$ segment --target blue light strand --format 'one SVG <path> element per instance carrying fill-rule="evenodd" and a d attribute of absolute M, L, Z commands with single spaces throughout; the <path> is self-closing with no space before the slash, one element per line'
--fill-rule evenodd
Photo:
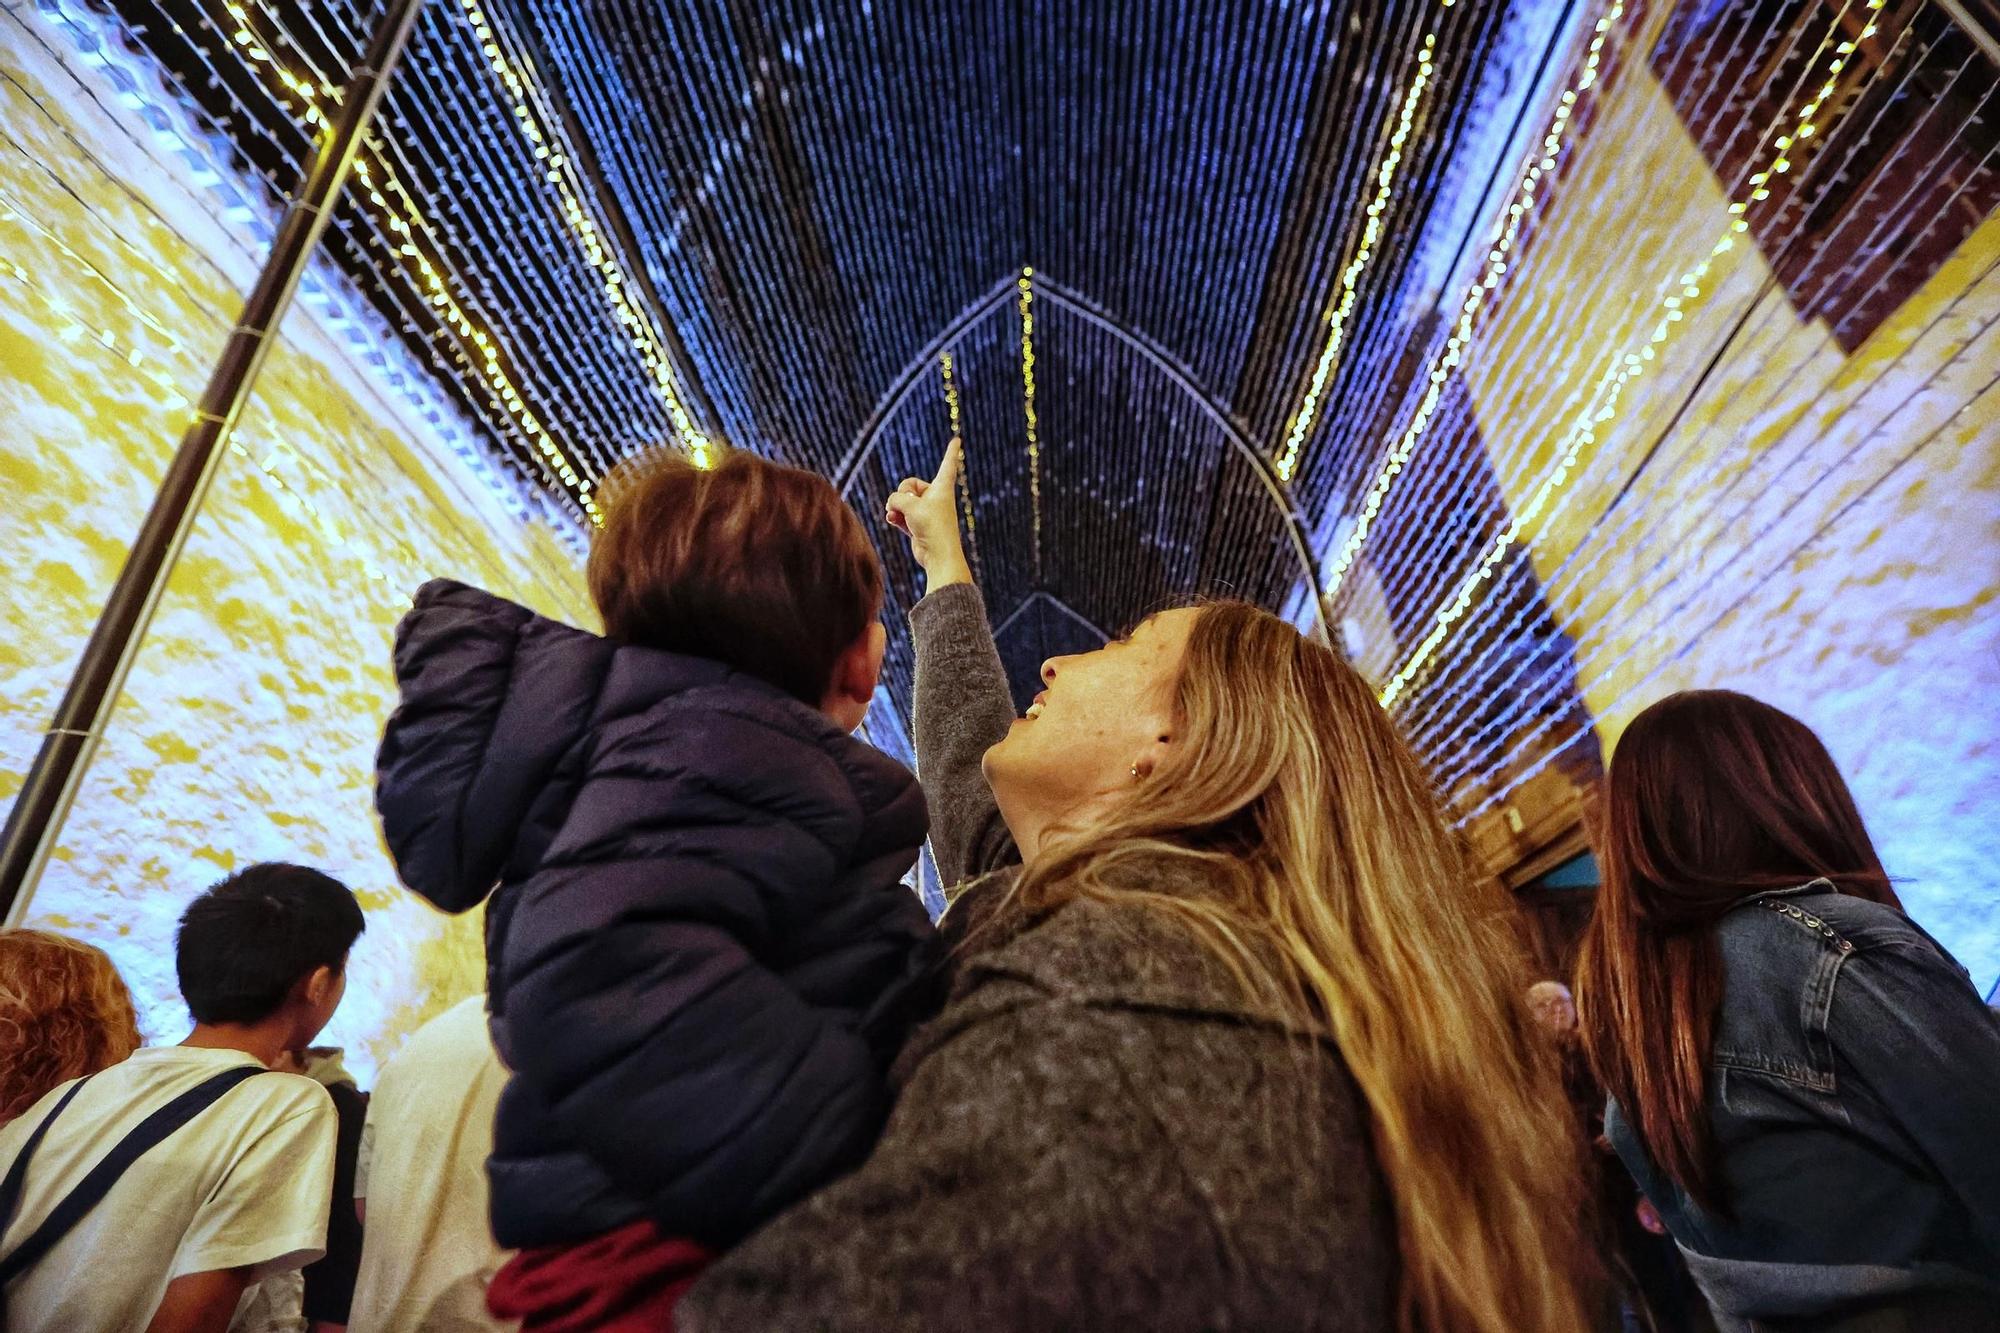
<path fill-rule="evenodd" d="M 1390 500 L 1395 480 L 1415 457 L 1436 410 L 1443 405 L 1445 388 L 1455 375 L 1469 345 L 1477 316 L 1507 271 L 1507 256 L 1519 263 L 1518 253 L 1510 248 L 1521 226 L 1530 214 L 1537 182 L 1558 165 L 1556 156 L 1571 128 L 1580 93 L 1589 91 L 1597 81 L 1604 48 L 1623 10 L 1621 0 L 1614 0 L 1594 28 L 1571 85 L 1559 97 L 1541 148 L 1545 156 L 1531 156 L 1506 212 L 1496 219 L 1484 275 L 1473 283 L 1458 305 L 1448 335 L 1428 358 L 1429 370 L 1411 390 L 1421 394 L 1398 443 L 1382 452 L 1382 462 L 1327 573 L 1326 596 L 1334 599 L 1369 537 L 1373 521 Z"/>
<path fill-rule="evenodd" d="M 586 427 L 602 421 L 652 421 L 655 435 L 672 432 L 671 419 L 629 366 L 590 352 L 608 341 L 624 346 L 617 333 L 584 323 L 584 312 L 602 310 L 597 276 L 570 247 L 570 227 L 544 192 L 524 187 L 516 174 L 502 172 L 488 182 L 508 186 L 506 194 L 474 190 L 427 190 L 427 182 L 451 179 L 456 168 L 425 149 L 418 135 L 407 133 L 370 135 L 369 149 L 395 173 L 378 184 L 380 195 L 401 194 L 431 240 L 427 257 L 441 270 L 454 297 L 482 325 L 498 334 L 525 387 L 548 405 L 539 415 L 561 419 L 570 437 L 590 455 L 581 471 L 594 485 L 624 450 Z M 496 150 L 517 163 L 519 171 L 539 183 L 539 168 L 521 144 L 518 128 L 484 92 L 492 87 L 487 62 L 465 46 L 470 35 L 447 7 L 444 18 L 419 29 L 423 41 L 399 74 L 394 96 L 385 107 L 385 123 L 409 130 L 409 104 L 424 99 L 456 107 L 455 123 L 485 126 Z M 514 293 L 537 292 L 537 319 L 519 322 L 481 274 L 478 281 L 457 262 L 461 252 L 478 253 L 481 228 L 514 241 Z M 313 6 L 302 15 L 323 43 L 338 50 Z M 305 46 L 267 9 L 266 16 L 305 61 Z M 453 61 L 448 93 L 439 91 L 445 61 Z M 468 374 L 487 379 L 460 345 Z M 471 90 L 470 104 L 460 98 L 460 90 Z M 616 402 L 616 407 L 593 407 L 593 402 Z"/>
<path fill-rule="evenodd" d="M 679 445 L 699 467 L 710 464 L 710 447 L 683 401 L 670 354 L 662 342 L 642 292 L 634 290 L 623 275 L 631 267 L 607 225 L 599 221 L 589 201 L 591 193 L 575 168 L 577 149 L 558 117 L 551 112 L 539 83 L 511 31 L 503 24 L 486 24 L 477 0 L 461 0 L 461 9 L 475 26 L 475 37 L 489 32 L 495 37 L 490 65 L 512 95 L 518 82 L 527 94 L 516 109 L 534 108 L 520 117 L 523 135 L 536 144 L 535 161 L 549 164 L 544 178 L 558 189 L 575 241 L 585 250 L 585 260 L 604 274 L 605 297 L 616 321 L 631 330 L 632 345 L 666 411 Z"/>
<path fill-rule="evenodd" d="M 1393 201 L 1392 236 L 1412 236 L 1409 255 L 1398 263 L 1394 285 L 1365 306 L 1351 344 L 1354 349 L 1331 391 L 1342 410 L 1328 426 L 1315 476 L 1308 476 L 1304 495 L 1308 505 L 1339 510 L 1350 502 L 1368 465 L 1369 428 L 1386 406 L 1397 363 L 1408 358 L 1414 338 L 1422 335 L 1422 318 L 1416 314 L 1416 284 L 1422 280 L 1417 255 L 1436 199 L 1454 166 L 1454 154 L 1439 150 L 1430 163 L 1419 163 L 1410 189 Z M 1450 83 L 1472 77 L 1473 40 L 1450 29 L 1441 40 L 1444 51 L 1441 82 Z M 1438 104 L 1444 125 L 1438 139 L 1456 145 L 1472 135 L 1471 108 L 1461 101 Z M 1415 396 L 1407 400 L 1414 411 Z"/>
<path fill-rule="evenodd" d="M 1325 320 L 1329 326 L 1326 341 L 1275 465 L 1280 481 L 1291 482 L 1305 441 L 1314 426 L 1319 404 L 1343 346 L 1349 318 L 1354 314 L 1376 245 L 1383 239 L 1383 214 L 1388 210 L 1405 146 L 1416 131 L 1424 95 L 1431 85 L 1436 34 L 1427 32 L 1416 72 L 1411 78 L 1398 113 L 1398 120 L 1376 173 L 1378 189 L 1359 220 L 1362 231 L 1353 243 L 1351 258 L 1342 270 L 1335 303 Z"/>

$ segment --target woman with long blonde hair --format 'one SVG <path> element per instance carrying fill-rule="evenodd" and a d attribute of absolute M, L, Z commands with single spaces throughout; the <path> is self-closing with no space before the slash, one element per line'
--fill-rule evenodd
<path fill-rule="evenodd" d="M 0 1126 L 8 1123 L 57 1086 L 120 1063 L 142 1044 L 131 994 L 110 959 L 101 949 L 56 933 L 33 929 L 0 929 Z"/>
<path fill-rule="evenodd" d="M 1420 1329 L 1571 1333 L 1589 1325 L 1581 1169 L 1556 1066 L 1523 1001 L 1528 979 L 1505 893 L 1472 875 L 1420 768 L 1360 677 L 1335 655 L 1261 609 L 1233 603 L 1164 612 L 1102 651 L 1046 664 L 1044 692 L 1018 720 L 959 543 L 952 497 L 956 446 L 934 482 L 907 481 L 889 503 L 927 574 L 928 594 L 912 615 L 917 651 L 917 746 L 940 873 L 959 886 L 941 926 L 952 947 L 944 1009 L 904 1050 L 893 1075 L 899 1098 L 877 1152 L 859 1171 L 779 1218 L 711 1270 L 678 1311 L 690 1329 Z"/>

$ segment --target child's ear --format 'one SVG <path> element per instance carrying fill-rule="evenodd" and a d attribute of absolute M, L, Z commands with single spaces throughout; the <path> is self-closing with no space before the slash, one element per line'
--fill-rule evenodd
<path fill-rule="evenodd" d="M 870 620 L 864 635 L 865 651 L 857 696 L 871 701 L 879 683 L 886 652 L 887 633 L 884 625 L 878 620 Z"/>
<path fill-rule="evenodd" d="M 821 709 L 850 731 L 858 727 L 868 708 L 879 680 L 886 650 L 886 629 L 880 621 L 871 621 L 864 632 L 840 655 Z"/>

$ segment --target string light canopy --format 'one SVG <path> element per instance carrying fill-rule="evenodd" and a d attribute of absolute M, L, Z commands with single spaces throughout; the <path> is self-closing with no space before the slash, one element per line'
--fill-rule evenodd
<path fill-rule="evenodd" d="M 1955 227 L 1992 209 L 1990 67 L 1953 23 L 1915 0 L 1738 0 L 1659 7 L 1622 1 L 1140 0 L 1116 7 L 1030 0 L 948 8 L 891 0 L 714 6 L 634 0 L 432 0 L 328 239 L 329 253 L 509 467 L 585 534 L 600 515 L 595 488 L 620 460 L 666 448 L 703 460 L 736 446 L 826 473 L 867 516 L 904 476 L 929 476 L 949 438 L 968 451 L 961 505 L 1012 678 L 1025 691 L 1042 656 L 1079 648 L 1190 592 L 1238 596 L 1334 626 L 1371 626 L 1378 687 L 1465 816 L 1477 814 L 1590 735 L 1577 672 L 1615 667 L 1579 644 L 1592 617 L 1641 612 L 1680 578 L 1659 497 L 1628 505 L 1610 432 L 1665 419 L 1646 466 L 1692 449 L 1670 425 L 1694 393 L 1720 287 L 1754 248 L 1847 339 L 1860 338 L 1907 275 L 1893 263 L 1820 264 L 1816 248 L 1858 219 L 1907 218 L 1917 254 L 1950 253 Z M 125 33 L 243 167 L 277 185 L 305 155 L 371 23 L 369 0 L 110 0 Z M 1593 139 L 1612 89 L 1626 76 L 1657 79 L 1713 168 L 1722 199 L 1718 233 L 1641 271 L 1603 264 L 1550 284 L 1566 257 L 1546 227 L 1551 201 L 1606 188 L 1617 150 Z M 1896 146 L 1922 133 L 1967 169 L 1846 207 L 1843 181 L 1893 182 Z M 1545 586 L 1532 557 L 1585 498 L 1615 498 Z M 1475 356 L 1492 421 L 1539 400 L 1555 408 L 1552 440 L 1483 430 L 1467 380 Z M 1654 561 L 1628 601 L 1594 594 L 1597 553 L 1614 541 Z M 909 650 L 895 637 L 873 735 L 909 716 Z M 921 590 L 901 541 L 877 526 L 894 618 Z M 1579 346 L 1570 329 L 1602 308 L 1627 312 L 1606 345 Z M 1956 129 L 1910 120 L 1934 102 Z"/>
<path fill-rule="evenodd" d="M 937 378 L 887 425 L 849 490 L 864 511 L 904 474 L 926 474 L 954 428 L 968 443 L 967 511 L 999 618 L 1039 593 L 1063 625 L 1117 629 L 1177 592 L 1230 592 L 1277 606 L 1309 575 L 1316 432 L 1287 432 L 1309 393 L 1321 426 L 1336 413 L 1342 385 L 1380 360 L 1380 328 L 1403 320 L 1423 224 L 1473 173 L 1458 161 L 1511 20 L 1505 8 L 1411 0 L 1298 5 L 1150 4 L 1122 14 L 1028 0 L 952 13 L 910 4 L 710 6 L 439 0 L 428 7 L 328 247 L 517 471 L 586 528 L 599 518 L 595 487 L 620 459 L 667 445 L 701 458 L 732 445 L 839 476 L 859 433 L 916 358 Z M 276 184 L 305 156 L 372 18 L 367 0 L 115 0 L 126 31 L 250 169 Z M 1003 279 L 1010 297 L 957 345 L 925 349 Z M 899 607 L 918 590 L 884 534 Z M 1045 646 L 1040 612 L 1019 618 L 1024 657 Z M 1048 282 L 1076 295 L 1070 306 L 1046 300 Z"/>

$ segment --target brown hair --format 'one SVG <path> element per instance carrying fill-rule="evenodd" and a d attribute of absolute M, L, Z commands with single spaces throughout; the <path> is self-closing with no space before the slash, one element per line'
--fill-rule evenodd
<path fill-rule="evenodd" d="M 1841 891 L 1891 906 L 1900 906 L 1853 800 L 1829 752 L 1810 728 L 1781 710 L 1737 692 L 1714 690 L 1673 694 L 1639 713 L 1618 740 L 1605 782 L 1597 847 L 1602 882 L 1579 958 L 1576 996 L 1585 1048 L 1599 1080 L 1616 1099 L 1659 1169 L 1707 1210 L 1725 1214 L 1708 1112 L 1708 1071 L 1724 976 L 1712 926 L 1732 907 L 1756 893 L 1827 879 Z"/>
<path fill-rule="evenodd" d="M 733 450 L 707 470 L 677 455 L 654 456 L 606 480 L 607 516 L 588 559 L 588 584 L 609 636 L 625 642 L 715 659 L 761 679 L 816 707 L 825 698 L 837 661 L 880 611 L 883 583 L 879 561 L 858 516 L 822 476 Z"/>
<path fill-rule="evenodd" d="M 131 995 L 108 956 L 93 946 L 51 932 L 29 929 L 0 930 L 0 1125 L 9 1122 L 58 1085 L 121 1062 L 142 1044 Z"/>
<path fill-rule="evenodd" d="M 1591 1325 L 1586 1295 L 1594 1271 L 1583 1229 L 1583 1164 L 1552 1046 L 1533 1021 L 1524 997 L 1530 976 L 1511 900 L 1499 885 L 1472 873 L 1459 840 L 1445 823 L 1427 776 L 1361 676 L 1345 662 L 1270 613 L 1241 603 L 1202 607 L 1175 689 L 1176 741 L 1136 795 L 1097 825 L 1061 832 L 1017 878 L 1017 902 L 1028 911 L 1076 898 L 1141 904 L 1181 923 L 1246 986 L 1302 1030 L 1330 1032 L 1368 1105 L 1376 1151 L 1394 1203 L 1401 1252 L 1402 1326 L 1500 1333 L 1526 1328 L 1579 1333 Z M 1142 862 L 1166 856 L 1195 866 L 1217 892 L 1191 896 L 1132 886 L 1159 881 Z"/>

